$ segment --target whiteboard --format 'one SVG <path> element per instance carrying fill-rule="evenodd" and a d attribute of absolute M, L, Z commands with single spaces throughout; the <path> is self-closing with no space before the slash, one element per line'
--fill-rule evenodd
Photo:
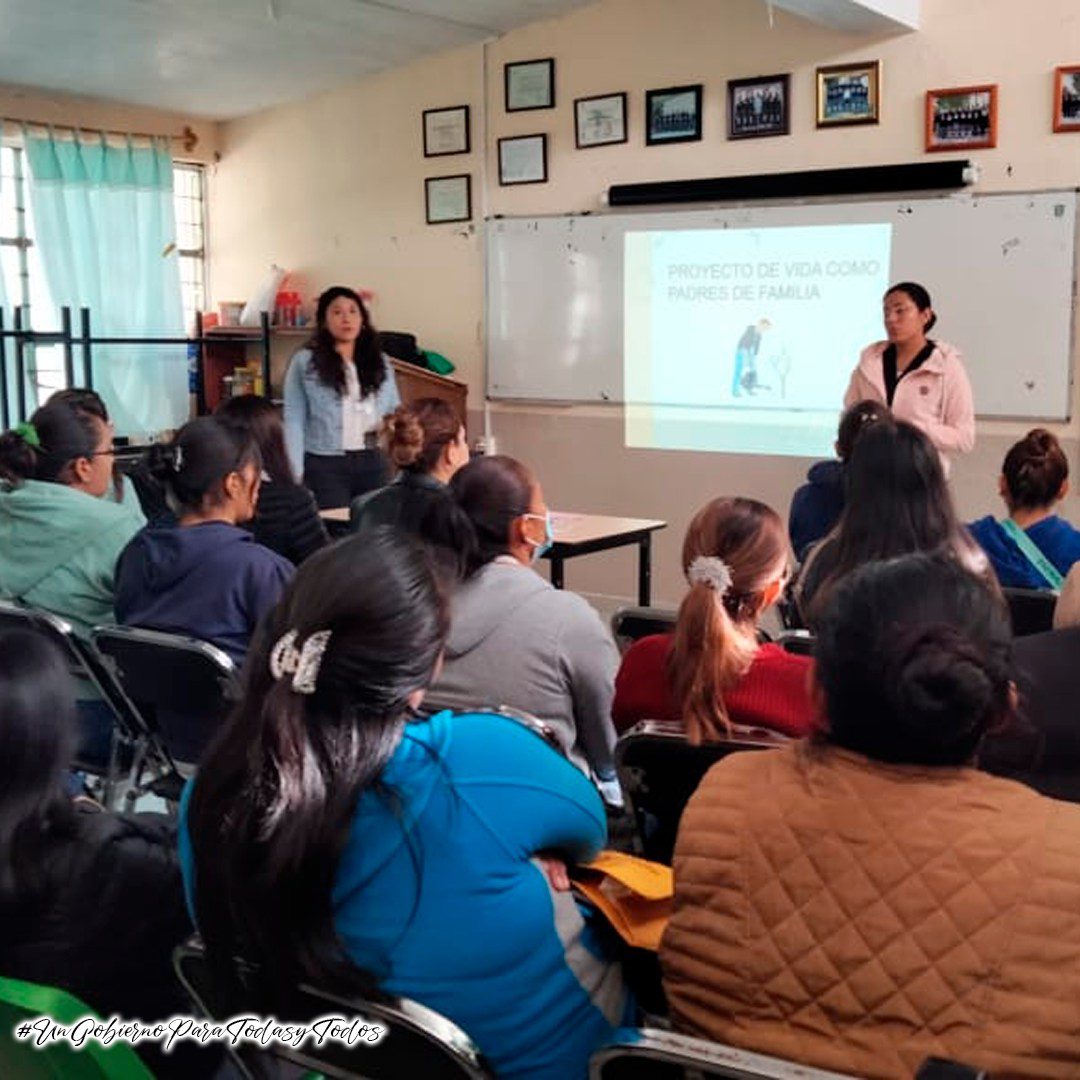
<path fill-rule="evenodd" d="M 915 280 L 929 288 L 939 317 L 932 336 L 955 344 L 965 357 L 979 416 L 1066 420 L 1070 412 L 1077 215 L 1077 192 L 1070 190 L 1030 194 L 952 195 L 893 200 L 743 206 L 702 210 L 492 219 L 486 222 L 487 394 L 493 399 L 559 402 L 623 402 L 623 249 L 625 232 L 670 229 L 758 228 L 892 222 L 892 280 Z"/>

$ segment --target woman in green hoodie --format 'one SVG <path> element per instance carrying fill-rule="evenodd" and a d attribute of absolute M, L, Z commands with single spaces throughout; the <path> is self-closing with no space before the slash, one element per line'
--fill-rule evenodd
<path fill-rule="evenodd" d="M 119 553 L 145 522 L 142 516 L 103 498 L 111 482 L 113 461 L 112 432 L 95 414 L 58 400 L 39 408 L 28 423 L 0 435 L 0 596 L 49 611 L 69 621 L 80 636 L 87 636 L 94 625 L 113 621 L 113 574 Z"/>

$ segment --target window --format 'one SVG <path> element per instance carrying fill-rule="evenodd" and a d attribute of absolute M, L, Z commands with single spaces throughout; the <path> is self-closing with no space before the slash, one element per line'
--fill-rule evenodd
<path fill-rule="evenodd" d="M 7 143 L 0 147 L 0 266 L 8 310 L 4 313 L 10 330 L 11 307 L 22 306 L 32 328 L 39 331 L 60 330 L 59 314 L 52 301 L 35 244 L 32 209 L 28 198 L 25 156 L 19 144 Z M 195 313 L 205 307 L 205 231 L 203 166 L 177 162 L 174 166 L 174 203 L 185 332 L 193 332 Z M 27 374 L 36 389 L 39 403 L 65 384 L 62 346 L 54 345 L 26 349 Z M 78 333 L 78 312 L 72 312 L 73 326 Z"/>
<path fill-rule="evenodd" d="M 193 164 L 175 164 L 174 169 L 174 199 L 180 274 L 186 332 L 194 333 L 194 314 L 205 309 L 205 224 L 204 175 L 202 166 Z"/>

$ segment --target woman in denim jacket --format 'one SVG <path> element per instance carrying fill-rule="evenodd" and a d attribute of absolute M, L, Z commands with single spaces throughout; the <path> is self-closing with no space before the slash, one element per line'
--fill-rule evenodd
<path fill-rule="evenodd" d="M 352 289 L 334 285 L 318 298 L 316 333 L 307 346 L 292 358 L 284 383 L 284 419 L 286 444 L 293 469 L 313 492 L 320 508 L 345 507 L 357 496 L 385 484 L 389 478 L 386 459 L 377 446 L 377 434 L 382 418 L 401 403 L 392 367 L 378 349 L 378 337 L 361 297 Z"/>

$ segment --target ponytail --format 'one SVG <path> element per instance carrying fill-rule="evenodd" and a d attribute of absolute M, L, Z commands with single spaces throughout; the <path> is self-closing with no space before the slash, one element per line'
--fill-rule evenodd
<path fill-rule="evenodd" d="M 15 487 L 30 479 L 48 482 L 65 483 L 64 473 L 75 459 L 94 456 L 98 445 L 102 422 L 96 415 L 62 400 L 52 401 L 34 411 L 30 421 L 0 435 L 0 479 Z"/>
<path fill-rule="evenodd" d="M 24 435 L 14 430 L 0 433 L 0 480 L 12 486 L 17 486 L 25 480 L 33 478 L 36 467 L 36 453 L 35 448 Z"/>
<path fill-rule="evenodd" d="M 724 737 L 731 732 L 730 718 L 723 697 L 747 672 L 757 651 L 757 619 L 765 605 L 765 593 L 785 563 L 789 550 L 782 522 L 774 510 L 755 500 L 740 498 L 718 498 L 699 510 L 688 528 L 683 547 L 683 566 L 691 587 L 680 605 L 667 672 L 669 686 L 688 738 L 695 743 Z"/>
<path fill-rule="evenodd" d="M 757 650 L 755 627 L 733 620 L 716 588 L 704 582 L 693 584 L 680 605 L 672 650 L 668 659 L 668 677 L 673 697 L 689 741 L 695 744 L 720 738 L 731 733 L 731 722 L 722 694 L 737 682 L 749 667 Z"/>

